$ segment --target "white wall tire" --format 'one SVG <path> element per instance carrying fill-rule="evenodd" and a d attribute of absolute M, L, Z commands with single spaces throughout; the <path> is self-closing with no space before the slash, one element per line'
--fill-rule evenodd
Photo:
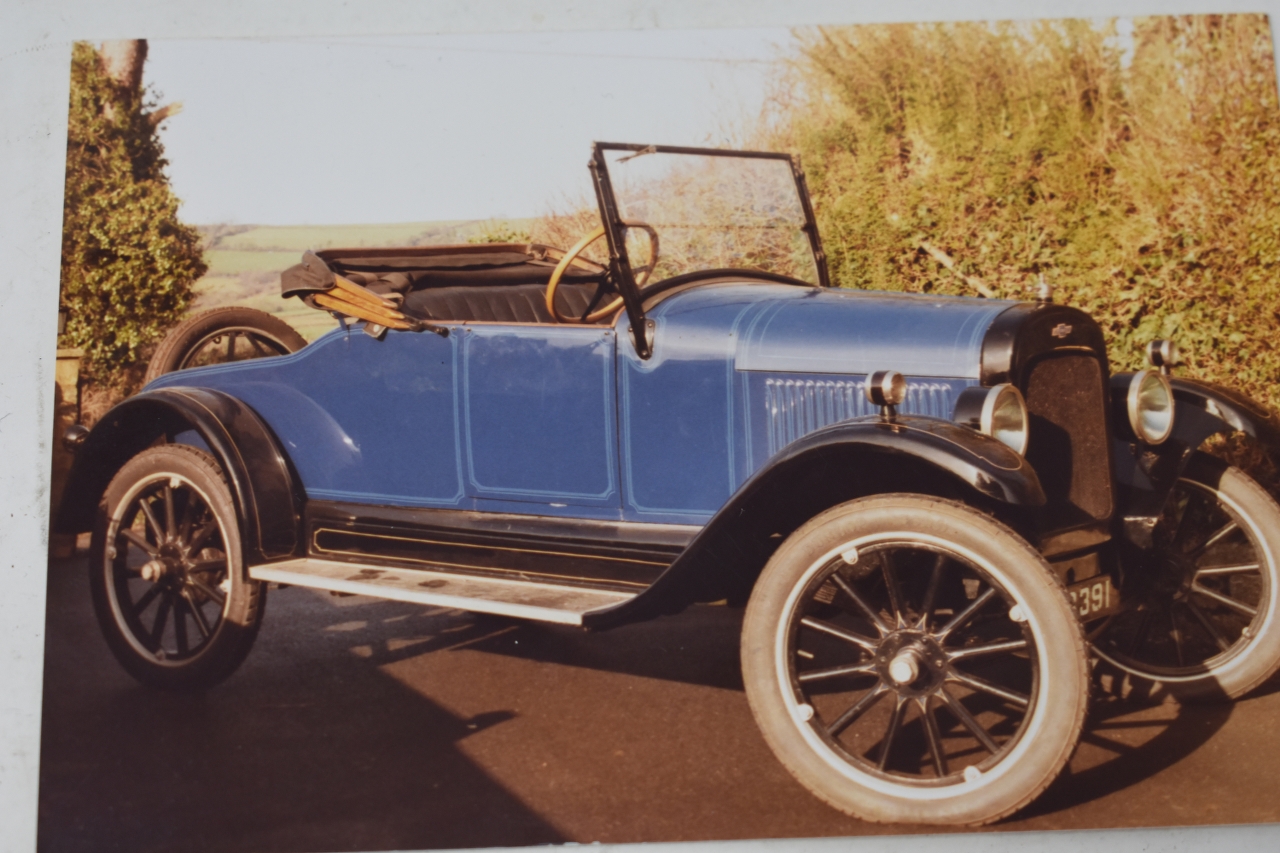
<path fill-rule="evenodd" d="M 743 675 L 751 710 L 775 755 L 805 787 L 838 809 L 868 821 L 976 825 L 996 821 L 1032 801 L 1056 777 L 1076 747 L 1088 701 L 1089 679 L 1083 634 L 1062 587 L 1039 555 L 1010 529 L 958 503 L 914 495 L 888 495 L 852 501 L 817 516 L 787 539 L 766 566 L 747 606 L 742 639 Z"/>

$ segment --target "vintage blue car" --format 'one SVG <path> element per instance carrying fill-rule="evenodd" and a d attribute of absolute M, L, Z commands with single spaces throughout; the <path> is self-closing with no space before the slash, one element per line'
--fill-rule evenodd
<path fill-rule="evenodd" d="M 230 675 L 251 650 L 270 582 L 601 629 L 678 612 L 699 601 L 746 605 L 740 652 L 748 700 L 769 745 L 799 781 L 834 807 L 869 820 L 969 824 L 993 822 L 1032 801 L 1056 776 L 1075 749 L 1090 696 L 1092 659 L 1130 685 L 1191 697 L 1236 697 L 1258 686 L 1280 666 L 1280 507 L 1255 481 L 1198 449 L 1214 433 L 1246 432 L 1272 451 L 1280 449 L 1276 416 L 1230 390 L 1169 375 L 1178 358 L 1168 342 L 1151 346 L 1152 370 L 1112 375 L 1098 324 L 1045 292 L 1029 303 L 832 289 L 800 165 L 786 154 L 597 143 L 590 162 L 602 225 L 567 250 L 529 243 L 310 252 L 282 278 L 285 294 L 344 318 L 344 325 L 294 353 L 165 373 L 107 414 L 80 443 L 59 526 L 66 532 L 93 530 L 89 572 L 96 611 L 114 655 L 136 679 L 165 688 L 204 688 Z"/>

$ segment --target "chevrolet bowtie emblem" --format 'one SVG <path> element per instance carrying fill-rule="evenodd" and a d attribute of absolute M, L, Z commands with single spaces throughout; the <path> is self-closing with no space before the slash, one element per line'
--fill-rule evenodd
<path fill-rule="evenodd" d="M 1059 338 L 1065 338 L 1072 332 L 1073 326 L 1063 323 L 1055 327 L 1051 332 L 1052 336 Z"/>

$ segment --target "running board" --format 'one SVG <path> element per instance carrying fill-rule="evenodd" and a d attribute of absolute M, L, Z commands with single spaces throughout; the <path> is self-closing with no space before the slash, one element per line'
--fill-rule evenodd
<path fill-rule="evenodd" d="M 564 624 L 582 625 L 584 615 L 592 611 L 612 607 L 634 598 L 633 593 L 575 587 L 533 581 L 466 575 L 437 571 L 398 568 L 307 558 L 302 558 L 250 567 L 248 576 L 256 580 L 408 602 Z"/>

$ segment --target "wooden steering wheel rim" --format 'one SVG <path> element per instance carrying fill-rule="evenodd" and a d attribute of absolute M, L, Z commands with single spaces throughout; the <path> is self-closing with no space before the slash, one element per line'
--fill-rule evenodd
<path fill-rule="evenodd" d="M 550 277 L 546 289 L 545 300 L 548 311 L 557 322 L 566 323 L 592 323 L 614 313 L 622 306 L 624 301 L 620 294 L 607 304 L 581 318 L 566 316 L 560 313 L 555 303 L 555 295 L 563 274 L 585 249 L 605 234 L 605 227 L 600 225 L 585 235 L 567 251 L 557 264 Z M 649 272 L 656 261 L 656 235 L 651 228 L 645 228 L 651 235 L 649 266 Z"/>

